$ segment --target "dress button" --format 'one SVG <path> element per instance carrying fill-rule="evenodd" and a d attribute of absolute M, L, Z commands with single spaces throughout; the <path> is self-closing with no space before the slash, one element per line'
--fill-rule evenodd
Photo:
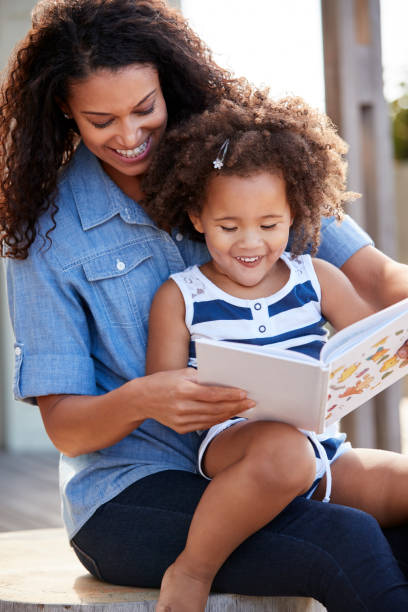
<path fill-rule="evenodd" d="M 266 327 L 264 325 L 260 325 L 262 326 L 258 326 L 260 327 L 258 328 L 261 333 L 264 333 L 266 331 Z"/>
<path fill-rule="evenodd" d="M 16 347 L 15 350 L 15 354 L 16 356 L 20 356 L 22 352 L 21 348 L 20 347 Z"/>
<path fill-rule="evenodd" d="M 118 259 L 116 263 L 116 267 L 119 271 L 123 271 L 126 267 L 126 264 L 122 261 Z"/>
<path fill-rule="evenodd" d="M 260 310 L 262 306 L 261 305 L 260 303 L 255 303 L 254 308 L 256 310 Z"/>
<path fill-rule="evenodd" d="M 183 234 L 179 233 L 177 233 L 175 239 L 176 237 L 176 240 L 180 242 L 181 241 L 183 240 Z"/>

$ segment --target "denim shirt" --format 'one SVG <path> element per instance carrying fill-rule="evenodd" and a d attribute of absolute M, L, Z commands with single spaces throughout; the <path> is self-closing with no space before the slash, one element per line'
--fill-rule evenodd
<path fill-rule="evenodd" d="M 16 399 L 35 403 L 35 397 L 53 394 L 99 395 L 113 390 L 131 379 L 144 375 L 149 309 L 154 293 L 169 276 L 193 264 L 200 264 L 209 259 L 204 245 L 187 239 L 175 230 L 171 236 L 157 227 L 141 207 L 119 189 L 104 172 L 96 157 L 82 144 L 61 176 L 57 198 L 56 226 L 51 235 L 52 245 L 42 239 L 53 224 L 49 212 L 39 219 L 39 234 L 26 260 L 7 260 L 9 308 L 16 338 L 14 391 Z M 73 458 L 61 454 L 60 469 L 60 484 L 63 517 L 69 536 L 73 537 L 99 506 L 139 479 L 159 471 L 173 469 L 197 472 L 196 461 L 199 438 L 196 432 L 181 435 L 149 418 L 124 439 L 110 447 Z M 360 247 L 371 243 L 370 238 L 348 217 L 340 226 L 329 219 L 323 220 L 322 243 L 318 255 L 340 267 Z"/>

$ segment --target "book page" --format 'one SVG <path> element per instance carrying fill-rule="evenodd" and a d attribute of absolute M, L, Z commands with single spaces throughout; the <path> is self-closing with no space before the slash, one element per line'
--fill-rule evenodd
<path fill-rule="evenodd" d="M 383 329 L 397 319 L 408 317 L 408 298 L 393 305 L 355 323 L 334 334 L 322 349 L 320 358 L 323 363 L 327 364 L 338 358 L 342 354 L 347 352 L 377 330 Z"/>
<path fill-rule="evenodd" d="M 349 350 L 332 361 L 329 383 L 326 423 L 328 425 L 338 420 L 395 382 L 408 373 L 408 360 L 401 359 L 396 353 L 401 346 L 408 337 L 408 313 L 381 328 L 363 340 Z"/>

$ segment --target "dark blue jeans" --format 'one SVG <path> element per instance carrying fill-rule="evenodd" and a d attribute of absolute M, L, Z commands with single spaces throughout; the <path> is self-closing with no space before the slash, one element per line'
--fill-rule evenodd
<path fill-rule="evenodd" d="M 350 612 L 366 610 L 373 612 L 408 612 L 408 584 L 397 562 L 396 556 L 403 570 L 408 568 L 408 530 L 404 527 L 391 530 L 384 535 L 376 520 L 364 512 L 338 505 L 297 498 L 273 521 L 251 537 L 235 550 L 218 573 L 213 584 L 213 591 L 253 595 L 285 595 L 313 597 L 323 603 L 330 612 Z M 194 510 L 208 482 L 196 474 L 178 471 L 166 471 L 142 479 L 99 508 L 75 536 L 71 543 L 83 565 L 99 579 L 116 584 L 144 587 L 159 587 L 163 572 L 183 549 Z M 387 534 L 394 549 L 394 554 L 387 540 Z"/>

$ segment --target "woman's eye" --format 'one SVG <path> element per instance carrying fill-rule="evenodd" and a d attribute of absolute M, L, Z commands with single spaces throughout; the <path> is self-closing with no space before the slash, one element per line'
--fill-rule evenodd
<path fill-rule="evenodd" d="M 236 230 L 238 228 L 234 227 L 231 227 L 221 226 L 221 229 L 228 232 L 232 232 Z"/>
<path fill-rule="evenodd" d="M 138 110 L 137 114 L 142 115 L 146 115 L 150 114 L 154 111 L 155 105 L 153 104 L 152 106 L 145 110 L 139 111 Z"/>
<path fill-rule="evenodd" d="M 99 123 L 91 122 L 94 127 L 102 129 L 108 126 L 112 123 L 113 119 L 111 119 L 103 123 Z"/>

